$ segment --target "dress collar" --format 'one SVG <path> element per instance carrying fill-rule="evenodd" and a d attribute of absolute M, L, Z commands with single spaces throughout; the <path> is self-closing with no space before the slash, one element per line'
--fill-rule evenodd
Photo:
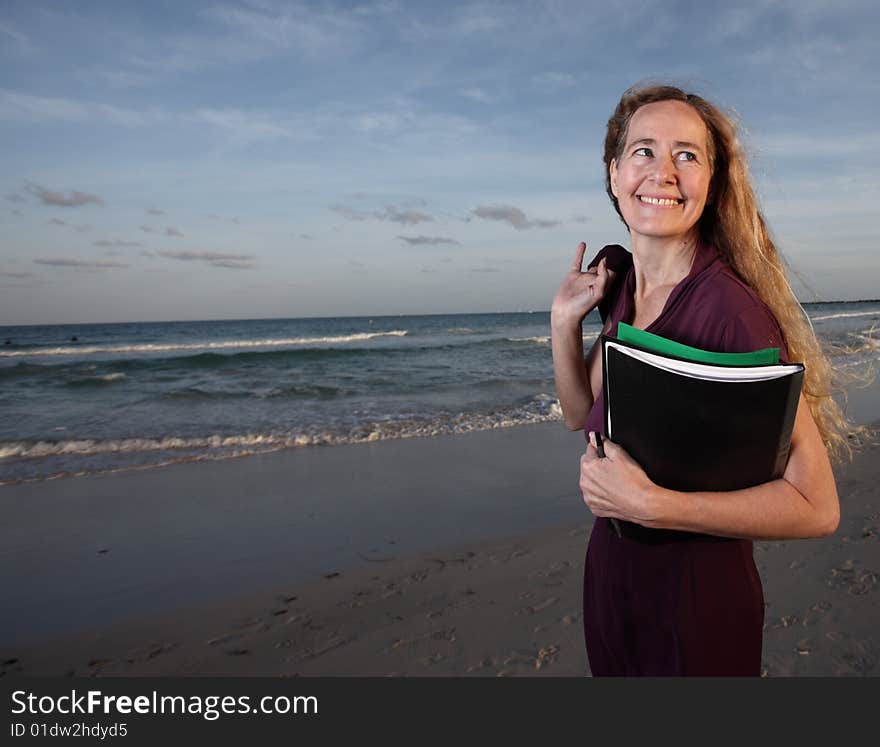
<path fill-rule="evenodd" d="M 699 238 L 690 271 L 671 291 L 660 314 L 647 328 L 648 332 L 662 323 L 687 295 L 691 289 L 709 275 L 718 271 L 723 263 L 723 259 L 717 249 L 712 245 L 705 242 Z M 623 314 L 618 318 L 622 320 L 632 320 L 635 312 L 634 295 L 636 282 L 635 277 L 635 269 L 633 264 L 627 275 L 623 294 L 624 302 Z"/>

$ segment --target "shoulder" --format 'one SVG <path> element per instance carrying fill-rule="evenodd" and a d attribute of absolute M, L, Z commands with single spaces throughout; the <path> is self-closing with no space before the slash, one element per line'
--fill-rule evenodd
<path fill-rule="evenodd" d="M 717 319 L 721 347 L 728 352 L 745 352 L 770 347 L 778 347 L 783 358 L 788 356 L 781 327 L 771 311 L 754 290 L 750 287 L 728 267 L 724 266 L 716 275 L 715 280 L 712 284 L 713 302 L 717 312 Z"/>
<path fill-rule="evenodd" d="M 629 271 L 633 266 L 633 259 L 632 254 L 620 245 L 612 244 L 603 247 L 588 264 L 588 269 L 597 266 L 602 259 L 606 258 L 606 267 L 617 275 L 598 306 L 601 319 L 605 323 L 614 310 L 622 290 L 626 283 L 626 278 Z"/>
<path fill-rule="evenodd" d="M 781 328 L 773 314 L 752 288 L 746 283 L 724 262 L 719 258 L 692 291 L 688 300 L 688 315 L 696 327 L 695 332 L 707 349 L 712 348 L 726 352 L 746 352 L 769 347 L 779 347 L 781 356 L 785 359 L 787 352 Z"/>

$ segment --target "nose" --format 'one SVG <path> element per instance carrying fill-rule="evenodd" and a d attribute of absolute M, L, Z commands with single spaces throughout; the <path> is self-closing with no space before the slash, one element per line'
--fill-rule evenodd
<path fill-rule="evenodd" d="M 676 173 L 673 160 L 669 154 L 655 156 L 654 163 L 654 177 L 658 183 L 671 183 L 675 181 L 676 177 Z"/>

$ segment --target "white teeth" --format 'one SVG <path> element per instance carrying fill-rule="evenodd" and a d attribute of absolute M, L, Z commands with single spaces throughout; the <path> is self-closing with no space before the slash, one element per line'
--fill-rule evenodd
<path fill-rule="evenodd" d="M 673 199 L 661 198 L 655 198 L 643 196 L 638 196 L 641 201 L 649 204 L 667 206 L 673 206 L 679 204 L 677 200 Z"/>

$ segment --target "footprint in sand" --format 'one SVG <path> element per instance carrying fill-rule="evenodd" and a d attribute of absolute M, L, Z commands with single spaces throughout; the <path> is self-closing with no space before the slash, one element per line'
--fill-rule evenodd
<path fill-rule="evenodd" d="M 844 563 L 837 567 L 831 569 L 829 576 L 826 582 L 829 587 L 837 589 L 847 587 L 851 584 L 855 574 L 854 561 L 848 558 Z"/>
<path fill-rule="evenodd" d="M 832 604 L 827 601 L 823 600 L 813 604 L 803 617 L 802 624 L 805 627 L 810 627 L 817 624 L 832 607 Z"/>
<path fill-rule="evenodd" d="M 386 650 L 386 653 L 398 649 L 411 647 L 427 641 L 446 641 L 451 643 L 456 641 L 456 629 L 454 628 L 441 629 L 429 632 L 425 634 L 411 638 L 399 639 L 394 640 Z"/>
<path fill-rule="evenodd" d="M 537 578 L 554 579 L 558 579 L 568 574 L 571 569 L 571 563 L 567 561 L 561 561 L 550 566 L 548 570 L 536 571 L 527 576 L 528 580 L 533 580 Z"/>
<path fill-rule="evenodd" d="M 776 622 L 771 625 L 771 629 L 789 628 L 797 625 L 800 621 L 800 617 L 797 615 L 790 615 L 786 616 L 781 616 Z"/>
<path fill-rule="evenodd" d="M 543 611 L 559 601 L 558 597 L 550 597 L 537 604 L 518 608 L 514 613 L 515 615 L 528 614 L 535 614 Z"/>
<path fill-rule="evenodd" d="M 334 636 L 318 646 L 305 648 L 296 652 L 287 659 L 292 661 L 316 658 L 348 643 L 354 639 L 351 637 L 346 637 Z"/>
<path fill-rule="evenodd" d="M 471 672 L 489 668 L 496 666 L 496 661 L 491 657 L 486 656 L 482 659 L 476 664 L 468 667 L 467 672 Z"/>
<path fill-rule="evenodd" d="M 559 645 L 549 645 L 539 650 L 538 655 L 534 662 L 534 666 L 536 669 L 540 669 L 550 664 L 554 661 L 559 651 Z"/>
<path fill-rule="evenodd" d="M 856 672 L 863 675 L 871 674 L 875 672 L 878 662 L 878 657 L 876 653 L 870 652 L 857 653 L 853 652 L 847 652 L 842 655 L 842 659 Z"/>

